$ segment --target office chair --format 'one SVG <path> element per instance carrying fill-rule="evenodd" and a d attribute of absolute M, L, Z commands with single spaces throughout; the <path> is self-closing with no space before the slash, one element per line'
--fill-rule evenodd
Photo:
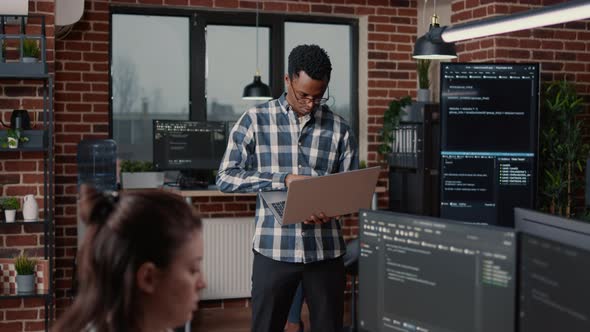
<path fill-rule="evenodd" d="M 356 279 L 358 275 L 358 262 L 360 254 L 360 242 L 358 238 L 352 240 L 347 243 L 347 248 L 346 253 L 343 258 L 346 274 L 351 275 L 351 290 L 352 294 L 351 303 L 351 325 L 343 328 L 343 332 L 357 332 L 356 305 Z"/>

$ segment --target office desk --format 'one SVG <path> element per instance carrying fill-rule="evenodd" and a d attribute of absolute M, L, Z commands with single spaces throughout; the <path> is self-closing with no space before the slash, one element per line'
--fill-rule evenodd
<path fill-rule="evenodd" d="M 201 190 L 181 190 L 177 188 L 165 187 L 162 189 L 172 192 L 181 196 L 188 202 L 186 203 L 192 204 L 192 198 L 197 197 L 207 197 L 232 196 L 250 196 L 254 197 L 257 193 L 251 192 L 253 193 L 224 193 L 216 189 L 210 190 L 205 189 Z"/>
<path fill-rule="evenodd" d="M 165 190 L 169 191 L 184 197 L 187 202 L 188 203 L 192 204 L 192 197 L 209 197 L 230 196 L 228 195 L 237 196 L 255 196 L 258 194 L 256 192 L 246 193 L 224 193 L 218 190 L 181 190 L 177 188 L 168 187 L 164 187 L 164 191 Z M 376 209 L 378 205 L 377 202 L 377 194 L 381 193 L 385 193 L 387 191 L 385 187 L 376 187 L 375 192 L 373 197 L 372 208 Z"/>

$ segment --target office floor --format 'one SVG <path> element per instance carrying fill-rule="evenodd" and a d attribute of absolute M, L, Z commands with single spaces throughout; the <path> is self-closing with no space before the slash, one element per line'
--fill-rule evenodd
<path fill-rule="evenodd" d="M 192 331 L 199 332 L 199 331 L 214 332 L 250 332 L 250 319 L 251 315 L 250 308 L 241 307 L 239 308 L 213 309 L 203 309 L 198 311 L 193 321 L 192 327 Z M 305 332 L 310 332 L 309 327 L 309 313 L 306 306 L 304 305 L 302 316 L 305 327 Z M 350 310 L 349 301 L 345 302 L 344 323 L 346 325 L 350 324 Z"/>

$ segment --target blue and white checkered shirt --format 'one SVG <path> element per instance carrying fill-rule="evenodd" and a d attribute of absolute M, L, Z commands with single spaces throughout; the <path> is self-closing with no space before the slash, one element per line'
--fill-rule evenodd
<path fill-rule="evenodd" d="M 357 146 L 351 129 L 343 118 L 335 114 L 326 106 L 318 106 L 311 114 L 298 118 L 286 101 L 285 93 L 279 98 L 257 106 L 246 111 L 241 117 L 231 131 L 228 146 L 218 172 L 217 185 L 222 192 L 246 192 L 286 190 L 285 179 L 288 174 L 318 176 L 356 169 L 358 168 Z M 259 194 L 256 201 L 255 231 L 252 248 L 263 255 L 277 261 L 305 263 L 340 257 L 346 250 L 339 221 L 335 220 L 319 225 L 310 225 L 301 223 L 282 226 L 278 223 Z"/>

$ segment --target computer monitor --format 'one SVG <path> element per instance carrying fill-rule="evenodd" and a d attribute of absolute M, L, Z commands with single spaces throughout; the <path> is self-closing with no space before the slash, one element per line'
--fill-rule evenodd
<path fill-rule="evenodd" d="M 208 122 L 173 120 L 153 120 L 153 163 L 155 168 L 159 170 L 176 170 L 181 171 L 185 178 L 197 178 L 196 182 L 191 180 L 191 183 L 201 183 L 205 186 L 212 181 L 214 171 L 218 169 L 227 145 L 227 126 L 225 122 Z"/>
<path fill-rule="evenodd" d="M 519 268 L 520 272 L 518 332 L 554 331 L 585 332 L 590 331 L 590 224 L 524 209 L 515 209 L 516 228 L 519 232 Z"/>
<path fill-rule="evenodd" d="M 441 202 L 440 217 L 512 227 L 514 219 L 513 207 L 533 208 L 535 202 L 536 178 L 539 89 L 539 64 L 533 64 L 441 63 L 441 96 L 440 100 L 441 134 Z"/>
<path fill-rule="evenodd" d="M 359 330 L 365 332 L 401 331 L 406 332 L 513 332 L 515 324 L 515 295 L 516 243 L 515 232 L 510 229 L 485 225 L 473 225 L 428 217 L 381 211 L 361 210 L 359 215 L 360 225 L 359 292 Z"/>

